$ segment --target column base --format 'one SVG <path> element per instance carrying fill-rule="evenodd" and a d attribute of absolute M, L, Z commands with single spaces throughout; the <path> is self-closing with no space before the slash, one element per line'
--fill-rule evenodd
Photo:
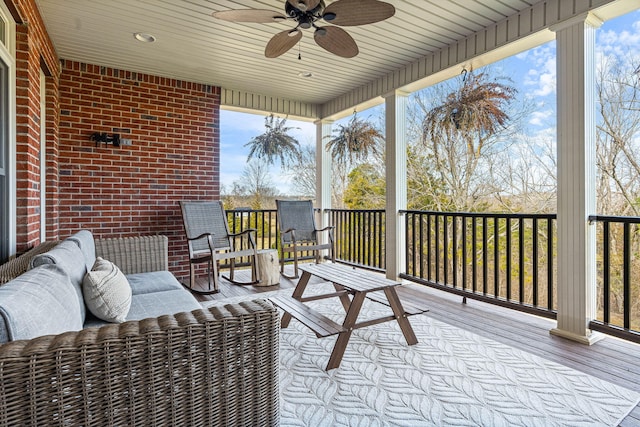
<path fill-rule="evenodd" d="M 587 335 L 581 335 L 568 331 L 556 328 L 549 330 L 550 334 L 581 343 L 582 344 L 591 345 L 605 338 L 607 336 L 601 333 L 592 331 Z"/>

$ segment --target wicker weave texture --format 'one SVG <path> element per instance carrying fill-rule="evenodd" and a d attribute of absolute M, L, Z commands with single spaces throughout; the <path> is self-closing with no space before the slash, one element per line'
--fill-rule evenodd
<path fill-rule="evenodd" d="M 135 321 L 6 344 L 0 347 L 0 425 L 65 426 L 165 426 L 273 426 L 279 423 L 278 354 L 278 314 L 271 304 L 263 300 L 252 301 L 139 321 Z"/>
<path fill-rule="evenodd" d="M 116 264 L 124 274 L 130 274 L 169 270 L 168 265 L 168 237 L 161 235 L 154 235 L 150 236 L 129 237 L 121 238 L 104 238 L 95 240 L 96 256 L 106 259 Z"/>
<path fill-rule="evenodd" d="M 11 260 L 4 264 L 0 265 L 0 285 L 4 284 L 27 271 L 31 259 L 38 254 L 46 252 L 51 249 L 59 243 L 59 241 L 46 241 L 31 249 L 19 256 Z"/>

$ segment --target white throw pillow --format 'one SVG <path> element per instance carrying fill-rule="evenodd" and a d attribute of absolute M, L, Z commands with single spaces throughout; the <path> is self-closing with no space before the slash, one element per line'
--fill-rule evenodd
<path fill-rule="evenodd" d="M 131 305 L 132 293 L 130 285 L 125 276 L 117 266 L 111 262 L 98 257 L 93 265 L 92 270 L 85 275 L 83 282 L 83 292 L 85 304 L 92 314 L 101 319 L 109 322 L 120 323 L 124 322 Z"/>

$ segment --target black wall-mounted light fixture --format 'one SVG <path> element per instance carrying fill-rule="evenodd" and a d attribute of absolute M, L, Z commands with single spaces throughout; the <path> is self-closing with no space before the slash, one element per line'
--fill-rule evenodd
<path fill-rule="evenodd" d="M 120 146 L 120 134 L 110 134 L 98 132 L 94 132 L 89 139 L 96 142 L 96 147 L 101 143 L 112 144 L 117 147 Z"/>

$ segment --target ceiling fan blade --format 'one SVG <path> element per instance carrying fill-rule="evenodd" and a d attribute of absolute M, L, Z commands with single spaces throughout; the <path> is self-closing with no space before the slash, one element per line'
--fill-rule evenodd
<path fill-rule="evenodd" d="M 326 27 L 319 27 L 314 34 L 314 38 L 317 44 L 326 50 L 336 55 L 346 58 L 354 57 L 360 52 L 355 41 L 346 31 L 338 27 L 328 26 Z"/>
<path fill-rule="evenodd" d="M 389 18 L 395 14 L 395 7 L 391 4 L 376 0 L 339 0 L 326 7 L 324 11 L 325 20 L 335 25 L 344 26 L 355 26 L 368 24 L 378 22 Z M 335 14 L 335 18 L 329 20 L 327 14 Z"/>
<path fill-rule="evenodd" d="M 299 9 L 304 11 L 311 10 L 317 7 L 320 2 L 320 0 L 287 0 L 289 4 L 295 8 Z"/>
<path fill-rule="evenodd" d="M 274 58 L 283 54 L 293 47 L 302 37 L 302 31 L 298 30 L 285 30 L 272 37 L 265 48 L 265 56 L 268 58 Z M 294 34 L 293 31 L 297 31 Z"/>
<path fill-rule="evenodd" d="M 240 9 L 236 10 L 232 10 L 220 11 L 212 13 L 213 17 L 227 21 L 234 22 L 265 23 L 270 23 L 286 19 L 286 17 L 280 13 L 269 10 L 255 9 Z"/>

